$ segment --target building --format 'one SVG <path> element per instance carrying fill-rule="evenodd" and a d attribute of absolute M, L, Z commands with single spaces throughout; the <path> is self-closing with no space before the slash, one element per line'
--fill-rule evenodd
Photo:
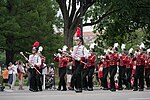
<path fill-rule="evenodd" d="M 83 32 L 83 37 L 85 45 L 90 45 L 92 42 L 93 44 L 96 39 L 96 37 L 97 33 L 89 32 Z"/>

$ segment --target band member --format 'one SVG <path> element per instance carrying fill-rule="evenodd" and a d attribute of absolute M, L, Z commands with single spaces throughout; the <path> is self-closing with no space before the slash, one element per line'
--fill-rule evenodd
<path fill-rule="evenodd" d="M 98 72 L 98 79 L 99 77 L 98 81 L 99 79 L 101 84 L 100 89 L 103 87 L 104 87 L 103 74 L 103 61 L 101 59 L 98 64 L 98 68 L 97 66 Z M 108 86 L 107 85 L 107 87 L 108 87 Z"/>
<path fill-rule="evenodd" d="M 66 74 L 67 72 L 67 82 L 68 90 L 70 86 L 71 88 L 71 84 L 72 72 L 72 57 L 69 56 L 68 59 L 67 70 Z"/>
<path fill-rule="evenodd" d="M 41 74 L 36 70 L 40 67 L 41 63 L 41 58 L 38 54 L 37 51 L 38 53 L 39 42 L 36 42 L 33 44 L 32 53 L 33 54 L 29 55 L 29 59 L 30 71 L 30 76 L 31 74 L 30 79 L 30 86 L 29 90 L 35 92 L 39 91 L 38 90 L 37 83 L 37 74 Z"/>
<path fill-rule="evenodd" d="M 127 85 L 126 89 L 128 89 L 128 90 L 132 89 L 131 81 L 132 75 L 132 70 L 135 65 L 134 60 L 134 56 L 132 50 L 133 50 L 132 47 L 129 51 L 129 53 L 126 65 L 126 75 Z"/>
<path fill-rule="evenodd" d="M 74 90 L 75 84 L 75 75 L 76 77 L 75 72 L 76 67 L 75 64 L 75 59 L 74 61 L 72 57 L 71 56 L 72 60 L 72 74 L 70 87 L 67 88 L 70 90 Z"/>
<path fill-rule="evenodd" d="M 93 91 L 93 83 L 92 79 L 94 79 L 92 77 L 94 72 L 95 66 L 96 56 L 94 54 L 93 50 L 91 49 L 89 53 L 89 54 L 86 65 L 84 65 L 82 76 L 83 80 L 83 86 L 84 90 Z"/>
<path fill-rule="evenodd" d="M 150 74 L 150 49 L 148 49 L 147 52 L 147 57 L 148 55 L 145 68 L 145 78 L 147 89 L 150 90 L 150 78 L 149 80 Z"/>
<path fill-rule="evenodd" d="M 37 86 L 39 91 L 42 91 L 42 87 L 43 81 L 42 83 L 43 77 L 43 73 L 42 73 L 44 68 L 45 68 L 45 58 L 42 54 L 43 48 L 44 47 L 40 46 L 39 45 L 38 54 L 40 56 L 41 60 L 41 64 L 39 68 L 38 69 L 38 70 L 41 74 L 37 74 Z"/>
<path fill-rule="evenodd" d="M 61 86 L 63 86 L 63 87 L 62 91 L 66 91 L 67 90 L 66 85 L 65 77 L 66 73 L 66 69 L 68 61 L 68 58 L 66 57 L 66 53 L 64 52 L 63 51 L 61 56 L 57 56 L 54 58 L 54 62 L 55 61 L 59 62 L 59 66 L 58 64 L 59 70 L 59 76 L 60 80 L 59 81 L 59 85 L 57 90 L 61 90 Z"/>
<path fill-rule="evenodd" d="M 122 88 L 123 82 L 126 86 L 127 88 L 127 84 L 125 74 L 126 64 L 128 57 L 129 56 L 127 56 L 125 51 L 122 51 L 119 61 L 119 74 L 118 81 L 119 79 L 118 83 L 118 87 L 119 85 L 118 90 L 123 90 L 123 86 Z"/>
<path fill-rule="evenodd" d="M 109 58 L 106 52 L 105 51 L 105 55 L 103 61 L 103 90 L 108 90 L 108 83 L 107 79 L 109 70 Z"/>
<path fill-rule="evenodd" d="M 84 65 L 82 73 L 82 87 L 84 91 L 85 89 L 85 92 L 88 88 L 88 82 L 87 78 L 88 74 L 88 66 L 86 65 Z"/>
<path fill-rule="evenodd" d="M 109 55 L 110 67 L 109 72 L 110 70 L 110 91 L 116 91 L 115 83 L 114 78 L 115 74 L 116 76 L 117 70 L 118 56 L 119 55 L 115 52 L 119 49 L 116 47 L 112 49 L 112 53 L 110 54 Z"/>
<path fill-rule="evenodd" d="M 43 81 L 42 83 L 43 77 L 43 75 L 41 74 L 37 74 L 37 86 L 39 91 L 42 91 L 42 85 Z M 42 73 L 42 71 L 45 66 L 44 67 L 45 58 L 40 56 L 41 58 L 41 64 L 39 68 L 38 69 L 39 72 Z"/>
<path fill-rule="evenodd" d="M 84 66 L 84 63 L 85 61 L 88 57 L 88 52 L 86 48 L 83 44 L 83 38 L 81 36 L 80 31 L 81 33 L 79 26 L 77 29 L 76 36 L 76 40 L 75 38 L 77 46 L 74 46 L 72 54 L 72 56 L 75 61 L 75 69 L 76 67 L 75 72 L 75 85 L 76 89 L 75 92 L 82 92 L 82 86 L 81 82 L 82 84 L 81 77 L 81 73 Z"/>
<path fill-rule="evenodd" d="M 95 65 L 96 59 L 96 55 L 95 57 L 94 51 L 92 48 L 90 51 L 90 55 L 88 57 L 87 62 L 88 76 L 88 89 L 89 91 L 93 91 L 93 76 L 95 67 L 96 63 Z"/>
<path fill-rule="evenodd" d="M 143 51 L 144 50 L 137 50 L 136 56 L 135 60 L 136 58 L 136 71 L 134 77 L 134 87 L 133 91 L 137 91 L 138 90 L 138 86 L 139 86 L 139 91 L 143 91 L 144 87 L 144 68 L 145 64 L 146 56 Z M 138 85 L 138 80 L 139 80 L 139 84 Z"/>

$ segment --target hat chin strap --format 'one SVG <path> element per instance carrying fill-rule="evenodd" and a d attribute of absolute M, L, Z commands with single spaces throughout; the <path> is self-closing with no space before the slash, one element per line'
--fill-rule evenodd
<path fill-rule="evenodd" d="M 80 39 L 80 43 L 79 41 L 78 45 L 82 45 L 82 41 Z"/>

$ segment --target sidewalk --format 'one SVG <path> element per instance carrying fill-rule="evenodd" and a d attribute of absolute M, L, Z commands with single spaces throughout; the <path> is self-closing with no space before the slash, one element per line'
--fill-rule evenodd
<path fill-rule="evenodd" d="M 4 92 L 13 92 L 17 93 L 24 92 L 31 92 L 29 90 L 29 86 L 23 86 L 23 89 L 25 90 L 21 90 L 17 89 L 20 87 L 18 86 L 14 86 L 16 87 L 12 90 L 7 86 L 5 86 Z M 46 89 L 44 90 L 43 88 L 43 91 L 57 91 L 57 87 L 59 86 L 55 86 L 55 90 L 54 88 L 52 89 Z M 94 90 L 101 90 L 100 87 L 94 87 Z M 69 91 L 69 90 L 68 89 L 68 91 Z"/>
<path fill-rule="evenodd" d="M 23 86 L 23 90 L 19 90 L 19 88 L 18 90 L 19 86 L 15 86 L 15 88 L 13 90 L 8 87 L 10 86 L 5 86 L 4 92 L 22 92 L 29 91 L 29 87 L 27 86 Z"/>

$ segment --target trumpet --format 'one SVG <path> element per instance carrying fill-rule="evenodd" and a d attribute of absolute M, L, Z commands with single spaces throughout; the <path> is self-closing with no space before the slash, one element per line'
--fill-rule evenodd
<path fill-rule="evenodd" d="M 60 55 L 60 53 L 66 54 L 64 55 L 69 56 L 69 53 L 66 51 L 64 51 L 60 49 L 58 49 L 58 52 L 61 52 L 57 54 L 54 55 Z"/>

